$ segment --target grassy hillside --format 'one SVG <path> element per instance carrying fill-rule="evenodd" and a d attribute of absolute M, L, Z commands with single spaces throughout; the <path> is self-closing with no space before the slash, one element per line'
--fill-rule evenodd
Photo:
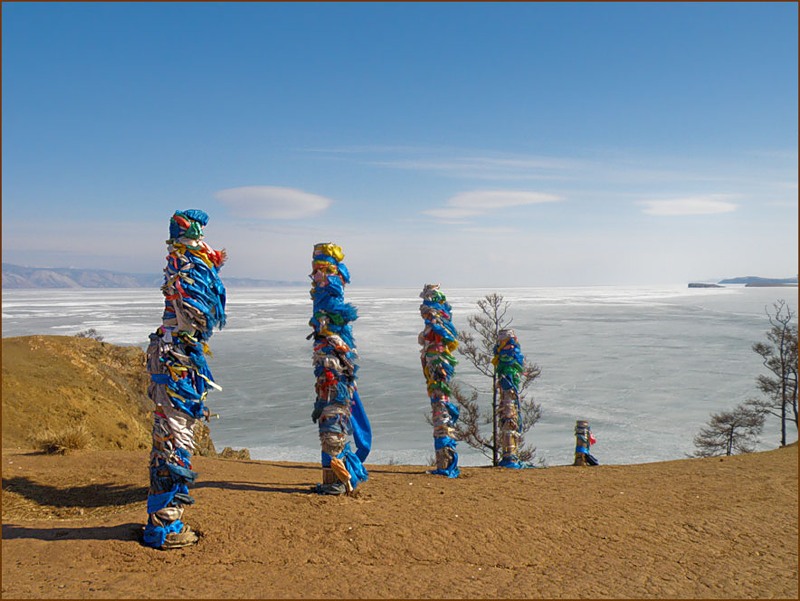
<path fill-rule="evenodd" d="M 91 339 L 66 336 L 28 336 L 2 339 L 2 435 L 4 448 L 34 448 L 44 433 L 57 435 L 78 430 L 85 434 L 87 448 L 102 450 L 128 450 L 149 449 L 151 444 L 152 404 L 146 394 L 148 377 L 145 366 L 145 353 L 137 347 L 123 347 Z M 206 444 L 211 444 L 204 425 Z"/>

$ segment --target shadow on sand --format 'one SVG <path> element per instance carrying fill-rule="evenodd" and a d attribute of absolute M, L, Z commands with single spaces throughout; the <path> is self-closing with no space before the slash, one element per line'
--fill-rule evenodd
<path fill-rule="evenodd" d="M 211 488 L 217 488 L 225 490 L 236 490 L 262 492 L 288 493 L 292 494 L 299 493 L 307 494 L 312 492 L 311 485 L 304 487 L 299 487 L 296 485 L 283 485 L 267 483 L 236 482 L 228 481 L 207 481 L 199 480 L 189 487 L 190 489 Z"/>
<path fill-rule="evenodd" d="M 79 527 L 33 528 L 20 526 L 12 524 L 2 524 L 2 540 L 23 539 L 35 539 L 45 541 L 72 540 L 115 540 L 141 542 L 142 524 L 127 523 L 111 526 Z"/>
<path fill-rule="evenodd" d="M 92 484 L 66 488 L 59 488 L 51 485 L 39 483 L 25 477 L 12 477 L 2 481 L 3 491 L 19 495 L 40 505 L 62 508 L 94 508 L 112 506 L 116 507 L 145 501 L 147 497 L 147 487 L 108 483 Z"/>

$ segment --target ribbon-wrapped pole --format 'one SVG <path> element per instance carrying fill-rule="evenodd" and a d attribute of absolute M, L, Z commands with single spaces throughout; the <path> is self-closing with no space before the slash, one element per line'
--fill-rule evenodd
<path fill-rule="evenodd" d="M 449 383 L 452 379 L 457 361 L 453 354 L 458 345 L 456 328 L 452 325 L 452 310 L 444 294 L 440 292 L 438 284 L 426 284 L 420 294 L 423 301 L 419 309 L 424 322 L 424 328 L 417 338 L 421 347 L 421 361 L 431 405 L 436 467 L 431 473 L 452 478 L 458 477 L 459 473 L 454 425 L 459 415 L 458 407 L 450 401 L 451 389 Z"/>
<path fill-rule="evenodd" d="M 164 282 L 161 288 L 165 301 L 161 326 L 151 335 L 146 357 L 149 376 L 148 395 L 155 405 L 150 462 L 150 483 L 147 505 L 148 519 L 142 539 L 147 546 L 164 549 L 184 547 L 197 542 L 198 536 L 182 519 L 185 505 L 195 503 L 186 486 L 195 480 L 197 473 L 192 471 L 191 458 L 194 447 L 195 427 L 202 418 L 208 419 L 210 414 L 204 402 L 210 388 L 218 389 L 206 360 L 210 352 L 207 342 L 215 327 L 221 329 L 225 324 L 226 290 L 217 273 L 227 258 L 226 251 L 216 251 L 203 241 L 203 229 L 210 217 L 201 210 L 192 209 L 173 213 L 170 222 L 167 263 L 164 271 Z"/>
<path fill-rule="evenodd" d="M 520 401 L 519 396 L 519 387 L 524 366 L 524 358 L 514 331 L 510 329 L 503 329 L 498 332 L 498 342 L 494 349 L 494 357 L 492 361 L 495 369 L 499 390 L 498 416 L 502 456 L 499 466 L 519 469 L 527 466 L 520 462 L 518 455 L 518 445 L 522 430 Z"/>
<path fill-rule="evenodd" d="M 314 246 L 312 258 L 312 285 L 310 293 L 313 304 L 313 315 L 308 324 L 314 329 L 309 337 L 314 339 L 313 360 L 316 398 L 311 420 L 318 423 L 321 448 L 322 482 L 315 487 L 318 493 L 336 495 L 350 493 L 362 482 L 367 481 L 368 475 L 363 464 L 371 449 L 371 427 L 356 386 L 358 366 L 355 362 L 358 356 L 350 322 L 357 320 L 357 309 L 344 301 L 344 288 L 350 281 L 349 271 L 343 262 L 344 254 L 340 247 L 332 243 L 319 243 Z M 352 451 L 348 440 L 351 434 L 356 450 Z"/>

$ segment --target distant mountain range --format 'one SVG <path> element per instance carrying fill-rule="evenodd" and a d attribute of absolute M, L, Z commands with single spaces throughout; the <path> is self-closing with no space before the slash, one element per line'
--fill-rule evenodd
<path fill-rule="evenodd" d="M 7 289 L 54 288 L 159 288 L 163 282 L 163 274 L 134 274 L 104 270 L 65 268 L 34 268 L 2 263 L 2 288 Z M 226 287 L 270 287 L 306 285 L 307 282 L 226 277 L 223 280 Z"/>
<path fill-rule="evenodd" d="M 70 268 L 38 268 L 21 266 L 2 262 L 2 287 L 6 289 L 71 288 L 159 288 L 163 282 L 163 274 L 136 274 L 106 270 Z M 720 280 L 716 283 L 700 282 L 689 283 L 690 288 L 714 288 L 729 285 L 742 285 L 750 287 L 785 286 L 798 286 L 798 276 L 787 278 L 766 278 L 754 276 L 746 276 Z M 266 287 L 305 286 L 309 282 L 247 278 L 222 277 L 226 287 L 250 287 L 257 288 Z"/>
<path fill-rule="evenodd" d="M 698 282 L 689 283 L 689 288 L 716 288 L 725 287 L 725 285 L 743 285 L 746 287 L 771 287 L 794 286 L 798 286 L 798 280 L 797 276 L 790 278 L 766 278 L 755 276 L 745 276 L 720 280 L 718 283 L 696 283 Z"/>

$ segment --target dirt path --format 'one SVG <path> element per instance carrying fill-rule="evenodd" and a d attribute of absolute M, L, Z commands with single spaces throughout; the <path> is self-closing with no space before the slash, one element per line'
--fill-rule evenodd
<path fill-rule="evenodd" d="M 456 481 L 426 474 L 422 466 L 368 466 L 371 476 L 354 497 L 322 497 L 308 491 L 321 478 L 318 465 L 196 458 L 200 479 L 192 491 L 198 503 L 186 512 L 185 520 L 203 535 L 198 546 L 166 552 L 146 548 L 137 541 L 146 517 L 147 453 L 139 451 L 84 452 L 61 457 L 6 450 L 3 454 L 2 598 L 748 598 L 798 598 L 798 450 L 795 446 L 777 451 L 728 458 L 697 459 L 629 466 L 559 467 L 518 471 L 467 467 Z"/>

